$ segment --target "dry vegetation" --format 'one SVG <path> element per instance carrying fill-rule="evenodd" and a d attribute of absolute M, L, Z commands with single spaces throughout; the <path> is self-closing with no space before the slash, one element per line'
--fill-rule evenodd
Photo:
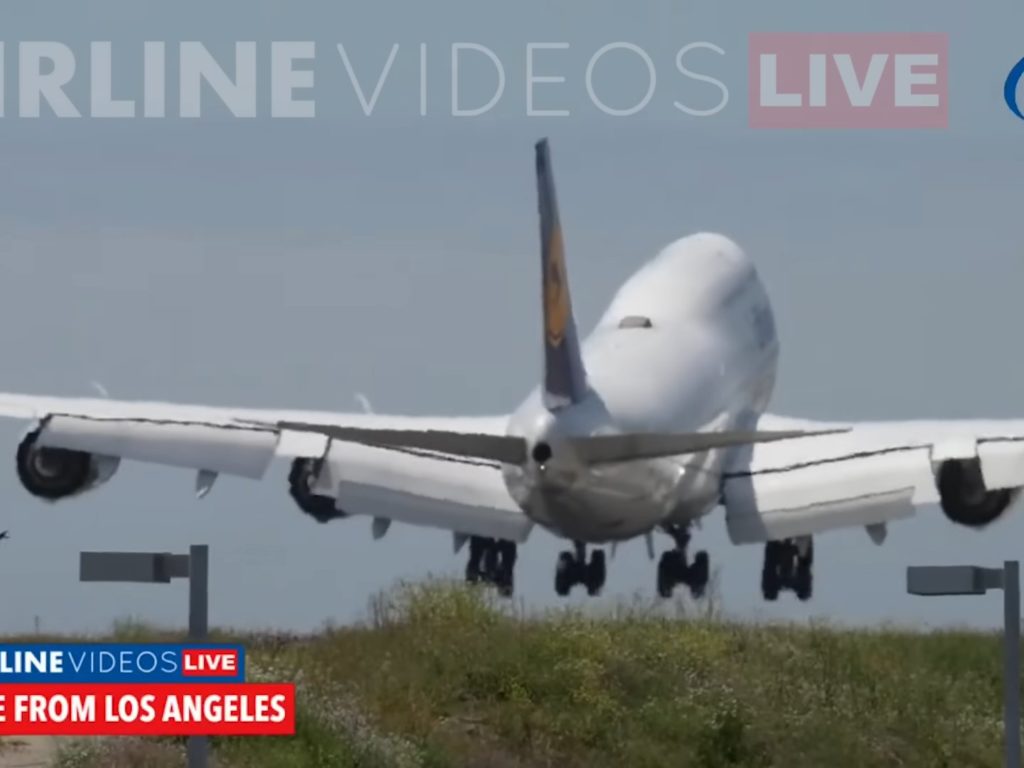
<path fill-rule="evenodd" d="M 230 635 L 247 646 L 249 679 L 296 680 L 300 707 L 295 737 L 214 739 L 214 764 L 223 768 L 446 766 L 512 767 L 525 766 L 783 766 L 794 768 L 889 766 L 1000 766 L 1001 736 L 1000 646 L 996 636 L 961 632 L 918 634 L 890 631 L 843 631 L 822 627 L 769 627 L 733 624 L 708 616 L 671 616 L 644 606 L 610 609 L 603 615 L 560 612 L 527 618 L 493 601 L 485 591 L 433 583 L 403 587 L 373 601 L 366 626 L 327 630 L 312 636 Z M 124 739 L 75 743 L 62 752 L 60 768 L 176 768 L 184 762 L 181 742 Z M 167 639 L 167 635 L 125 625 L 114 633 L 121 639 Z"/>

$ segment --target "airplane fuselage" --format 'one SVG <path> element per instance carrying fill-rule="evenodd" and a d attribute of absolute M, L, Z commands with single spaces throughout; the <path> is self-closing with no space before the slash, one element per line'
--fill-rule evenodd
<path fill-rule="evenodd" d="M 552 448 L 550 459 L 503 470 L 508 489 L 527 515 L 552 532 L 578 541 L 597 543 L 631 538 L 663 523 L 688 521 L 707 513 L 718 503 L 720 470 L 737 449 L 724 449 L 673 458 L 584 467 L 559 441 L 560 437 L 619 432 L 690 432 L 753 428 L 768 402 L 774 386 L 779 346 L 769 299 L 752 263 L 734 242 L 720 235 L 698 234 L 673 242 L 637 272 L 618 291 L 600 321 L 581 346 L 590 389 L 582 402 L 551 410 L 545 406 L 540 389 L 534 391 L 510 418 L 509 432 Z"/>

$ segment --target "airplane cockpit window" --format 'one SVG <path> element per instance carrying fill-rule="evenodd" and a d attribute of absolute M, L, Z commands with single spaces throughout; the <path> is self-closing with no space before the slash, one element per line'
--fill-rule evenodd
<path fill-rule="evenodd" d="M 634 328 L 652 328 L 652 322 L 649 317 L 632 315 L 624 318 L 619 322 L 619 329 Z"/>

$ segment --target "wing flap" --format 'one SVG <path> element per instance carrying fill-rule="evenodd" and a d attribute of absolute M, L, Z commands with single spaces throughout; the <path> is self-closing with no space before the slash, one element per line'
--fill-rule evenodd
<path fill-rule="evenodd" d="M 371 516 L 423 527 L 435 528 L 467 535 L 504 539 L 521 543 L 527 539 L 532 526 L 531 521 L 523 515 L 487 507 L 482 507 L 408 493 L 386 487 L 343 482 L 337 488 L 338 505 L 348 514 Z"/>
<path fill-rule="evenodd" d="M 976 459 L 980 464 L 986 488 L 992 490 L 1024 487 L 1024 420 L 974 420 L 832 423 L 765 415 L 759 420 L 758 430 L 824 430 L 837 428 L 845 431 L 811 441 L 787 441 L 753 445 L 723 478 L 723 495 L 730 537 L 745 543 L 773 538 L 807 535 L 849 526 L 876 525 L 910 515 L 916 506 L 940 503 L 935 473 L 944 461 Z"/>
<path fill-rule="evenodd" d="M 763 514 L 743 514 L 727 516 L 727 528 L 731 541 L 735 544 L 750 544 L 816 534 L 841 528 L 863 527 L 868 528 L 895 520 L 914 516 L 914 506 L 912 502 L 913 487 L 893 491 L 821 502 L 803 507 L 772 510 Z"/>
<path fill-rule="evenodd" d="M 736 543 L 751 543 L 802 535 L 810 535 L 845 527 L 874 525 L 911 516 L 915 505 L 938 501 L 928 449 L 923 447 L 895 452 L 851 457 L 841 460 L 829 460 L 770 471 L 729 476 L 725 481 L 723 495 L 730 538 Z"/>
<path fill-rule="evenodd" d="M 1024 486 L 1024 441 L 1010 440 L 997 440 L 978 444 L 977 451 L 986 488 L 991 490 L 1015 488 Z"/>
<path fill-rule="evenodd" d="M 498 465 L 433 454 L 413 453 L 349 443 L 333 443 L 316 488 L 317 493 L 336 497 L 338 507 L 349 514 L 383 517 L 409 524 L 453 531 L 463 534 L 498 538 L 523 542 L 532 528 L 532 523 L 509 496 Z"/>

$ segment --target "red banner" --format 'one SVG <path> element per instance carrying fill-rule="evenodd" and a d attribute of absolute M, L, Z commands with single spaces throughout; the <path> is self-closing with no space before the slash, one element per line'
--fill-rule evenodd
<path fill-rule="evenodd" d="M 198 684 L 0 684 L 0 736 L 17 735 L 154 735 L 292 735 L 295 731 L 295 692 L 293 683 Z"/>

